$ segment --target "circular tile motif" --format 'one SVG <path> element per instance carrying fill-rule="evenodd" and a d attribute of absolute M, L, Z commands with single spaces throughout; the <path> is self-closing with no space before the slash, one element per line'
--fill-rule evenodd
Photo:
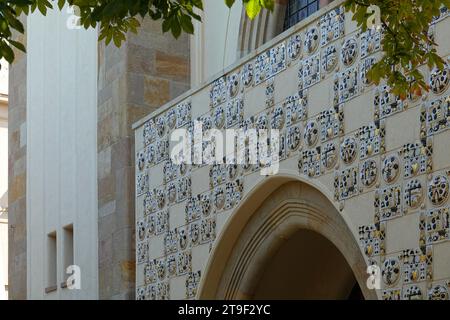
<path fill-rule="evenodd" d="M 346 40 L 345 41 L 341 50 L 341 58 L 342 62 L 346 67 L 350 66 L 355 62 L 357 55 L 358 51 L 358 47 L 357 42 L 355 38 L 350 38 Z"/>
<path fill-rule="evenodd" d="M 433 205 L 438 206 L 442 204 L 447 200 L 449 193 L 449 183 L 448 178 L 442 175 L 436 175 L 438 176 L 434 176 L 429 184 L 428 189 L 428 196 Z"/>
<path fill-rule="evenodd" d="M 369 159 L 363 163 L 360 169 L 360 180 L 362 184 L 366 187 L 369 187 L 373 185 L 376 181 L 378 173 L 378 169 L 377 164 L 373 159 Z"/>
<path fill-rule="evenodd" d="M 304 137 L 304 139 L 306 143 L 309 147 L 311 147 L 315 145 L 318 139 L 318 134 L 319 130 L 318 127 L 317 122 L 316 122 L 312 120 L 308 122 L 305 128 Z"/>
<path fill-rule="evenodd" d="M 345 138 L 341 145 L 340 154 L 341 158 L 345 164 L 349 164 L 353 162 L 355 160 L 357 152 L 357 147 L 356 140 L 352 137 L 348 137 L 346 138 Z"/>
<path fill-rule="evenodd" d="M 336 163 L 337 159 L 337 149 L 334 143 L 330 142 L 324 146 L 321 157 L 322 161 L 322 165 L 327 169 L 332 169 Z"/>
<path fill-rule="evenodd" d="M 392 155 L 388 156 L 383 160 L 382 175 L 385 182 L 390 183 L 394 182 L 398 176 L 399 175 L 400 165 L 398 157 L 395 155 Z"/>
<path fill-rule="evenodd" d="M 304 43 L 305 50 L 307 54 L 311 54 L 315 52 L 318 47 L 319 43 L 319 32 L 317 27 L 310 27 L 306 33 Z"/>
<path fill-rule="evenodd" d="M 439 70 L 438 68 L 434 68 L 431 72 L 430 77 L 430 87 L 433 93 L 438 94 L 440 94 L 444 92 L 447 88 L 449 84 L 450 79 L 449 78 L 450 67 L 447 64 L 443 70 Z"/>
<path fill-rule="evenodd" d="M 288 42 L 287 53 L 288 51 L 288 56 L 291 60 L 295 60 L 296 59 L 300 56 L 302 48 L 302 41 L 301 36 L 302 35 L 299 34 L 291 36 Z"/>
<path fill-rule="evenodd" d="M 383 282 L 387 285 L 390 286 L 394 285 L 398 280 L 400 276 L 400 264 L 398 259 L 396 258 L 389 258 L 384 261 L 382 267 L 382 272 L 381 270 Z"/>

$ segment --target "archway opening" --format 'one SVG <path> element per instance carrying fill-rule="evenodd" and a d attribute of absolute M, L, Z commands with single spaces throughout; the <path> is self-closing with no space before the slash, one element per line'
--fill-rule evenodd
<path fill-rule="evenodd" d="M 343 256 L 333 243 L 315 231 L 303 229 L 297 232 L 283 244 L 268 262 L 255 289 L 254 298 L 259 299 L 364 299 L 361 291 L 352 270 Z"/>

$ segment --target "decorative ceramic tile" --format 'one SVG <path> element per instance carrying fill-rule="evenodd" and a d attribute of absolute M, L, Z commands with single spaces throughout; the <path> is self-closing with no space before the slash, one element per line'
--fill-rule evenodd
<path fill-rule="evenodd" d="M 339 57 L 336 46 L 332 44 L 322 50 L 321 61 L 322 66 L 322 70 L 324 74 L 332 72 L 336 67 L 338 63 Z"/>
<path fill-rule="evenodd" d="M 401 268 L 399 259 L 396 257 L 391 257 L 383 260 L 381 270 L 382 279 L 385 285 L 389 286 L 393 286 L 394 285 L 398 282 L 401 277 Z"/>
<path fill-rule="evenodd" d="M 147 192 L 146 193 L 143 200 L 144 210 L 146 214 L 150 214 L 156 212 L 158 208 L 157 200 L 156 195 L 154 190 L 151 190 Z"/>
<path fill-rule="evenodd" d="M 146 288 L 144 287 L 140 287 L 136 289 L 136 300 L 146 300 Z"/>
<path fill-rule="evenodd" d="M 213 188 L 225 182 L 226 178 L 226 169 L 225 165 L 221 164 L 210 165 L 210 170 L 209 174 L 210 178 L 210 187 Z"/>
<path fill-rule="evenodd" d="M 320 52 L 308 58 L 303 60 L 299 64 L 300 66 L 298 75 L 299 77 L 299 89 L 306 89 L 311 86 L 319 82 L 321 78 L 320 77 L 320 67 L 321 69 L 320 60 Z"/>
<path fill-rule="evenodd" d="M 432 136 L 445 130 L 450 128 L 450 96 L 434 100 L 428 103 L 422 107 L 420 121 L 421 119 L 421 137 L 423 138 Z"/>
<path fill-rule="evenodd" d="M 176 228 L 174 229 L 169 231 L 165 233 L 164 239 L 164 243 L 165 253 L 167 255 L 178 252 L 178 232 Z"/>
<path fill-rule="evenodd" d="M 151 236 L 155 235 L 156 227 L 156 216 L 155 214 L 151 214 L 146 217 L 147 221 L 147 238 L 151 237 Z"/>
<path fill-rule="evenodd" d="M 156 143 L 148 145 L 145 149 L 144 147 L 144 152 L 145 162 L 147 167 L 153 166 L 156 162 L 156 152 L 155 147 L 156 149 Z"/>
<path fill-rule="evenodd" d="M 178 276 L 186 274 L 191 271 L 192 265 L 192 259 L 191 252 L 189 251 L 185 251 L 177 254 L 176 258 L 177 260 L 177 274 Z"/>
<path fill-rule="evenodd" d="M 420 224 L 420 245 L 422 246 L 429 245 L 443 241 L 450 240 L 450 209 L 447 207 L 440 207 L 442 208 L 432 209 L 421 213 Z"/>
<path fill-rule="evenodd" d="M 449 181 L 447 176 L 441 175 L 434 175 L 429 183 L 428 188 L 427 194 L 429 199 L 434 206 L 439 206 L 443 204 L 447 201 L 449 194 Z"/>
<path fill-rule="evenodd" d="M 187 277 L 186 280 L 186 298 L 190 299 L 191 298 L 195 298 L 200 281 L 201 275 L 201 271 L 196 271 L 198 272 L 189 272 Z"/>
<path fill-rule="evenodd" d="M 389 301 L 394 301 L 401 300 L 401 289 L 387 289 L 382 291 L 382 300 Z"/>
<path fill-rule="evenodd" d="M 178 249 L 181 250 L 181 251 L 186 249 L 188 245 L 189 241 L 188 232 L 187 227 L 179 227 L 178 229 L 177 227 L 178 235 Z"/>
<path fill-rule="evenodd" d="M 300 125 L 295 125 L 288 128 L 287 127 L 286 139 L 287 149 L 288 153 L 296 151 L 299 148 L 301 140 L 302 135 L 302 131 L 301 130 Z"/>
<path fill-rule="evenodd" d="M 319 45 L 319 32 L 317 27 L 313 26 L 306 31 L 304 42 L 304 48 L 305 52 L 309 55 L 315 52 L 317 49 Z"/>
<path fill-rule="evenodd" d="M 259 130 L 264 130 L 268 129 L 268 117 L 266 113 L 267 112 L 262 112 L 262 113 L 258 115 L 255 124 L 255 128 Z"/>
<path fill-rule="evenodd" d="M 359 173 L 357 167 L 350 167 L 335 174 L 334 184 L 335 190 L 335 196 L 337 200 L 344 200 L 357 195 L 359 191 L 358 186 L 358 177 Z"/>
<path fill-rule="evenodd" d="M 189 177 L 184 177 L 177 180 L 177 202 L 181 202 L 187 199 L 191 194 L 191 178 Z"/>
<path fill-rule="evenodd" d="M 360 159 L 363 160 L 371 156 L 379 154 L 385 152 L 385 130 L 384 121 L 376 121 L 372 123 L 359 129 L 356 135 L 359 140 L 359 145 Z"/>
<path fill-rule="evenodd" d="M 329 142 L 323 146 L 321 150 L 321 161 L 323 168 L 330 170 L 331 169 L 336 165 L 338 157 L 338 148 L 337 148 L 335 143 L 333 142 Z"/>
<path fill-rule="evenodd" d="M 383 255 L 385 254 L 385 247 L 386 227 L 384 222 L 380 223 L 364 226 L 359 226 L 359 240 L 365 254 L 368 257 Z"/>
<path fill-rule="evenodd" d="M 213 195 L 213 200 L 214 206 L 216 210 L 221 210 L 224 208 L 225 202 L 225 192 L 222 186 L 217 186 L 219 187 L 214 188 Z"/>
<path fill-rule="evenodd" d="M 322 148 L 318 147 L 313 149 L 303 151 L 300 159 L 298 164 L 300 172 L 310 177 L 318 177 L 321 173 L 321 149 Z"/>
<path fill-rule="evenodd" d="M 234 127 L 232 126 L 237 126 L 241 123 L 243 119 L 244 109 L 244 103 L 242 97 L 239 97 L 232 100 L 227 103 L 226 112 L 226 127 L 229 128 Z"/>
<path fill-rule="evenodd" d="M 270 49 L 270 76 L 273 76 L 286 69 L 286 46 L 284 41 L 282 42 L 276 46 Z"/>
<path fill-rule="evenodd" d="M 307 114 L 307 106 L 308 102 L 307 97 L 307 90 L 303 90 L 298 93 L 292 96 L 288 96 L 285 100 L 283 104 L 284 109 L 286 112 L 286 126 L 290 126 L 300 121 L 306 120 Z"/>
<path fill-rule="evenodd" d="M 419 286 L 415 285 L 411 285 L 409 286 L 405 286 L 402 291 L 402 300 L 423 300 L 424 297 L 423 296 L 422 290 Z"/>
<path fill-rule="evenodd" d="M 252 62 L 245 64 L 241 72 L 241 80 L 245 88 L 246 88 L 250 87 L 253 83 L 254 79 L 254 75 L 253 64 Z"/>
<path fill-rule="evenodd" d="M 398 156 L 396 154 L 392 154 L 387 156 L 386 156 L 383 161 L 382 168 L 382 175 L 385 182 L 389 184 L 395 181 L 399 175 L 400 169 L 400 164 Z"/>
<path fill-rule="evenodd" d="M 200 228 L 200 242 L 201 244 L 208 243 L 214 240 L 216 235 L 216 221 L 214 216 L 211 217 L 207 218 L 206 218 L 201 221 Z"/>
<path fill-rule="evenodd" d="M 321 142 L 324 142 L 340 136 L 344 134 L 344 116 L 343 105 L 340 104 L 327 110 L 323 111 L 317 116 L 317 120 L 320 125 L 320 138 Z"/>
<path fill-rule="evenodd" d="M 179 128 L 188 124 L 191 120 L 191 102 L 184 102 L 177 105 L 176 110 L 177 115 L 176 122 L 176 127 Z"/>
<path fill-rule="evenodd" d="M 368 30 L 362 33 L 360 37 L 361 49 L 361 58 L 365 58 L 375 52 L 379 51 L 381 48 L 381 40 L 382 36 L 380 31 L 376 29 L 368 29 Z"/>
<path fill-rule="evenodd" d="M 176 203 L 177 199 L 177 188 L 176 181 L 172 181 L 167 184 L 167 193 L 166 198 L 169 204 L 173 204 Z"/>
<path fill-rule="evenodd" d="M 416 249 L 403 250 L 402 258 L 403 262 L 403 283 L 407 284 L 411 283 L 415 283 L 428 280 L 432 280 L 432 247 L 426 247 L 424 252 L 423 250 L 418 248 Z"/>
<path fill-rule="evenodd" d="M 157 129 L 158 138 L 162 138 L 165 135 L 166 131 L 166 119 L 164 115 L 162 115 L 157 117 L 156 117 L 155 121 L 156 131 Z"/>
<path fill-rule="evenodd" d="M 284 126 L 285 122 L 285 116 L 284 109 L 282 105 L 279 105 L 274 107 L 271 113 L 271 129 L 273 129 L 282 130 Z"/>
<path fill-rule="evenodd" d="M 148 190 L 149 182 L 149 177 L 147 172 L 143 172 L 145 173 L 137 174 L 136 183 L 136 195 L 139 196 L 146 192 Z"/>
<path fill-rule="evenodd" d="M 237 71 L 227 76 L 227 88 L 228 96 L 229 98 L 233 98 L 238 94 L 240 87 L 240 72 Z"/>
<path fill-rule="evenodd" d="M 169 109 L 166 114 L 166 125 L 167 125 L 169 129 L 173 129 L 176 127 L 177 119 L 177 111 L 175 107 L 174 107 L 170 109 Z"/>
<path fill-rule="evenodd" d="M 375 64 L 376 60 L 374 57 L 370 57 L 360 61 L 359 66 L 359 80 L 362 86 L 368 86 L 372 84 L 372 81 L 370 81 L 367 75 L 369 70 L 371 69 L 374 64 Z"/>
<path fill-rule="evenodd" d="M 375 199 L 374 203 L 375 207 L 375 222 L 383 221 L 398 217 L 402 215 L 402 206 L 401 201 L 402 197 L 401 186 L 390 186 L 377 190 L 375 193 Z"/>
<path fill-rule="evenodd" d="M 424 195 L 424 189 L 420 180 L 418 179 L 412 179 L 408 181 L 407 181 L 404 186 L 403 188 L 404 198 L 405 209 L 415 209 L 419 208 L 423 201 Z"/>
<path fill-rule="evenodd" d="M 225 77 L 221 77 L 213 82 L 210 92 L 210 102 L 212 107 L 215 107 L 225 102 L 226 101 L 227 93 L 227 85 Z"/>
<path fill-rule="evenodd" d="M 209 216 L 212 210 L 212 203 L 211 198 L 211 194 L 208 190 L 208 192 L 202 194 L 198 196 L 200 203 L 201 211 L 203 216 Z"/>
<path fill-rule="evenodd" d="M 136 250 L 137 259 L 137 263 L 140 264 L 144 263 L 148 261 L 149 252 L 149 248 L 148 241 L 144 241 L 142 242 L 138 242 Z"/>
<path fill-rule="evenodd" d="M 156 218 L 155 225 L 156 223 L 155 230 L 155 235 L 158 235 L 166 232 L 169 228 L 169 213 L 167 209 L 166 209 L 156 213 Z"/>
<path fill-rule="evenodd" d="M 265 95 L 266 101 L 266 107 L 270 107 L 274 105 L 274 99 L 275 89 L 274 78 L 270 78 L 266 83 Z"/>
<path fill-rule="evenodd" d="M 378 167 L 376 161 L 372 159 L 367 159 L 369 160 L 366 160 L 360 164 L 360 170 L 359 175 L 361 183 L 362 186 L 367 188 L 373 186 L 377 180 L 378 174 Z"/>
<path fill-rule="evenodd" d="M 169 141 L 165 139 L 163 140 L 159 140 L 156 142 L 155 153 L 155 164 L 157 164 L 168 159 L 169 157 Z"/>
<path fill-rule="evenodd" d="M 234 207 L 241 200 L 243 191 L 243 184 L 242 180 L 239 180 L 239 179 L 232 182 L 228 182 L 226 185 L 225 202 L 225 209 L 230 209 Z"/>
<path fill-rule="evenodd" d="M 436 68 L 433 69 L 430 74 L 429 84 L 432 92 L 435 94 L 442 94 L 448 87 L 450 80 L 450 67 L 447 63 L 443 69 L 443 70 Z"/>
<path fill-rule="evenodd" d="M 436 284 L 432 286 L 431 287 L 428 292 L 427 295 L 428 300 L 449 300 L 449 293 L 448 286 L 447 286 L 443 284 Z"/>
<path fill-rule="evenodd" d="M 189 225 L 189 235 L 191 247 L 198 245 L 200 242 L 200 222 L 194 222 Z"/>
<path fill-rule="evenodd" d="M 263 82 L 268 78 L 270 77 L 270 52 L 266 51 L 257 56 L 255 60 L 255 84 L 257 85 Z"/>
<path fill-rule="evenodd" d="M 158 291 L 157 284 L 151 284 L 146 287 L 145 299 L 148 300 L 157 300 L 158 296 L 157 293 Z"/>
<path fill-rule="evenodd" d="M 319 137 L 319 127 L 316 121 L 312 120 L 311 120 L 307 122 L 304 132 L 304 139 L 306 144 L 310 147 L 314 146 L 317 142 Z"/>
<path fill-rule="evenodd" d="M 287 52 L 289 60 L 292 61 L 300 57 L 301 57 L 302 49 L 302 39 L 301 34 L 298 34 L 291 36 L 288 41 L 287 48 Z"/>
<path fill-rule="evenodd" d="M 409 143 L 403 146 L 399 153 L 403 157 L 404 170 L 404 177 L 407 178 L 415 176 L 422 174 L 431 172 L 432 168 L 432 151 L 431 140 L 428 139 L 425 145 L 424 142 Z"/>
<path fill-rule="evenodd" d="M 357 38 L 351 37 L 347 39 L 346 39 L 343 44 L 341 50 L 341 61 L 345 67 L 349 67 L 350 66 L 356 61 L 358 54 L 358 44 L 356 39 Z"/>
<path fill-rule="evenodd" d="M 156 269 L 158 276 L 159 281 L 163 281 L 166 277 L 166 262 L 165 258 L 161 258 L 155 260 Z"/>
<path fill-rule="evenodd" d="M 144 269 L 144 274 L 145 284 L 151 284 L 157 282 L 157 271 L 155 263 L 155 260 L 151 260 L 149 263 L 145 264 Z"/>
<path fill-rule="evenodd" d="M 170 298 L 169 294 L 170 292 L 169 287 L 169 283 L 167 282 L 161 282 L 157 284 L 157 292 L 156 294 L 157 300 L 169 300 Z"/>
<path fill-rule="evenodd" d="M 141 219 L 136 222 L 136 226 L 137 240 L 139 241 L 143 241 L 147 239 L 147 219 L 146 217 Z"/>
<path fill-rule="evenodd" d="M 146 122 L 145 123 L 143 127 L 143 135 L 144 143 L 146 146 L 153 142 L 156 138 L 157 136 L 157 132 L 155 124 L 153 119 L 151 119 Z"/>
<path fill-rule="evenodd" d="M 342 72 L 336 74 L 334 80 L 334 96 L 333 100 L 335 105 L 338 104 L 343 103 L 351 99 L 356 96 L 359 92 L 358 81 L 358 67 L 351 67 Z"/>
<path fill-rule="evenodd" d="M 346 164 L 350 164 L 356 159 L 358 150 L 357 145 L 355 138 L 351 137 L 345 137 L 343 141 L 340 146 L 340 154 L 342 161 Z"/>
<path fill-rule="evenodd" d="M 215 127 L 215 128 L 220 129 L 224 126 L 225 122 L 225 112 L 223 107 L 222 105 L 217 107 L 216 107 L 213 112 L 213 120 Z"/>
<path fill-rule="evenodd" d="M 138 151 L 136 155 L 136 162 L 138 171 L 142 171 L 145 167 L 146 162 L 145 158 L 145 154 L 144 151 Z"/>
<path fill-rule="evenodd" d="M 402 111 L 404 107 L 404 103 L 396 96 L 389 92 L 390 88 L 386 85 L 378 87 L 375 90 L 374 104 L 375 108 L 375 120 L 383 119 L 396 113 Z"/>
<path fill-rule="evenodd" d="M 321 38 L 320 41 L 321 46 L 324 46 L 333 41 L 343 36 L 344 32 L 345 12 L 343 7 L 338 7 L 321 16 L 320 21 Z"/>

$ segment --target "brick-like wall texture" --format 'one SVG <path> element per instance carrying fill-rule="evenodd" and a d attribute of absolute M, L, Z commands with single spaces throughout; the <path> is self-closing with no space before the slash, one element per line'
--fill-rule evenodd
<path fill-rule="evenodd" d="M 26 147 L 27 143 L 26 138 L 26 99 L 27 95 L 26 84 L 26 78 L 27 58 L 25 54 L 16 50 L 15 53 L 15 62 L 10 66 L 9 79 L 9 114 L 8 123 L 9 157 L 8 161 L 9 191 L 8 199 L 9 215 L 8 249 L 9 259 L 8 265 L 9 289 L 9 299 L 27 299 L 27 253 L 26 220 Z M 17 40 L 23 43 L 26 43 L 26 36 L 20 35 Z M 26 18 L 21 21 L 26 25 Z"/>
<path fill-rule="evenodd" d="M 134 179 L 134 138 L 131 124 L 190 88 L 189 36 L 183 35 L 178 39 L 174 39 L 170 33 L 162 34 L 160 21 L 142 20 L 142 26 L 137 35 L 129 34 L 126 42 L 119 49 L 112 45 L 105 47 L 103 43 L 99 44 L 98 116 L 98 174 L 99 282 L 99 299 L 135 299 L 135 244 L 134 236 L 135 230 L 134 207 L 135 184 Z"/>

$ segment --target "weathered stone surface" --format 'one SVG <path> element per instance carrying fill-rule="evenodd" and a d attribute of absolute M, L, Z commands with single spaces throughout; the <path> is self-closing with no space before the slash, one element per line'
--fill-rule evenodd
<path fill-rule="evenodd" d="M 161 23 L 145 19 L 137 35 L 130 34 L 120 49 L 112 45 L 108 46 L 99 45 L 98 150 L 99 254 L 99 298 L 104 299 L 135 299 L 135 245 L 134 192 L 135 188 L 134 175 L 134 141 L 131 126 L 136 120 L 155 109 L 189 88 L 189 39 L 186 35 L 175 41 L 170 34 L 162 34 Z M 173 42 L 182 56 L 172 56 L 171 47 Z"/>

